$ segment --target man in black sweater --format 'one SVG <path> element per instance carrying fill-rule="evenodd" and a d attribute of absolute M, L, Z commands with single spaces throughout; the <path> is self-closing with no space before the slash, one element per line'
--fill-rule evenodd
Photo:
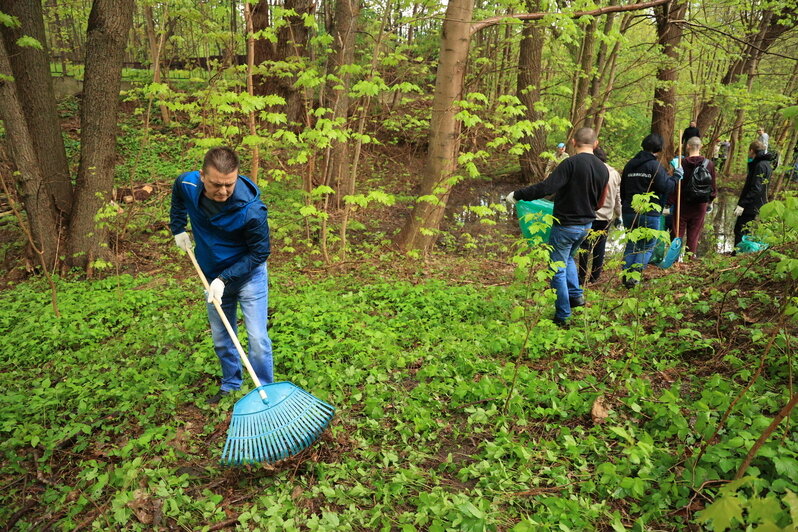
<path fill-rule="evenodd" d="M 685 128 L 682 135 L 682 144 L 686 152 L 686 145 L 687 141 L 691 138 L 696 137 L 700 138 L 700 131 L 697 127 L 697 121 L 691 121 L 689 127 Z"/>
<path fill-rule="evenodd" d="M 534 185 L 509 193 L 506 199 L 508 203 L 514 204 L 519 200 L 531 201 L 554 193 L 553 224 L 549 239 L 551 261 L 559 266 L 550 284 L 557 292 L 554 321 L 557 325 L 564 326 L 571 314 L 571 307 L 584 305 L 584 296 L 578 280 L 578 275 L 574 257 L 584 239 L 590 230 L 597 210 L 603 203 L 609 176 L 608 167 L 593 154 L 593 150 L 598 144 L 595 133 L 592 128 L 580 128 L 571 140 L 576 154 L 561 162 L 547 179 Z"/>

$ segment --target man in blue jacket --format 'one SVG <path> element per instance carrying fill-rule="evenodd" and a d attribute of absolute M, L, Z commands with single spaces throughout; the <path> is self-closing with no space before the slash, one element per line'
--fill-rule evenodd
<path fill-rule="evenodd" d="M 585 302 L 574 257 L 584 239 L 590 230 L 597 211 L 603 204 L 606 196 L 609 173 L 607 166 L 592 153 L 598 144 L 594 130 L 586 127 L 578 129 L 571 140 L 576 153 L 560 162 L 550 176 L 540 183 L 509 193 L 506 198 L 507 203 L 514 204 L 520 200 L 531 201 L 554 193 L 553 224 L 549 238 L 551 263 L 559 263 L 551 283 L 556 292 L 554 323 L 562 327 L 566 326 L 573 307 L 583 306 Z"/>
<path fill-rule="evenodd" d="M 623 224 L 627 229 L 632 230 L 641 227 L 659 230 L 660 212 L 654 209 L 643 213 L 637 213 L 632 206 L 633 196 L 654 192 L 651 202 L 662 205 L 675 188 L 676 178 L 669 176 L 657 158 L 657 154 L 663 150 L 663 139 L 659 134 L 653 133 L 644 138 L 641 144 L 642 149 L 626 164 L 621 175 L 621 199 Z M 629 240 L 625 249 L 623 270 L 640 272 L 648 265 L 655 243 L 655 238 L 635 241 Z M 639 281 L 634 277 L 626 276 L 623 284 L 628 288 L 634 287 Z"/>
<path fill-rule="evenodd" d="M 201 170 L 184 173 L 178 177 L 173 186 L 170 216 L 170 227 L 178 247 L 186 251 L 193 247 L 185 225 L 190 220 L 196 246 L 197 260 L 207 279 L 211 280 L 207 300 L 207 309 L 215 350 L 221 364 L 222 374 L 220 390 L 206 402 L 210 404 L 218 403 L 222 396 L 242 386 L 242 369 L 240 357 L 212 302 L 218 299 L 234 331 L 237 326 L 236 314 L 238 303 L 241 307 L 249 341 L 249 359 L 254 370 L 263 384 L 273 382 L 272 344 L 267 331 L 268 289 L 267 259 L 270 253 L 270 239 L 267 208 L 261 200 L 259 188 L 247 178 L 238 174 L 240 160 L 234 150 L 226 147 L 218 147 L 207 151 Z"/>

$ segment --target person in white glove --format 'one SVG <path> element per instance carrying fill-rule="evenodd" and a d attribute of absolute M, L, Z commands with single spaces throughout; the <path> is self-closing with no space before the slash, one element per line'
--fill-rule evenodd
<path fill-rule="evenodd" d="M 773 154 L 766 152 L 766 147 L 761 141 L 754 141 L 749 145 L 748 162 L 748 169 L 746 179 L 734 212 L 736 219 L 734 230 L 735 249 L 742 240 L 742 237 L 749 233 L 748 224 L 756 218 L 762 206 L 768 202 L 768 183 L 772 175 L 771 162 L 774 158 Z"/>
<path fill-rule="evenodd" d="M 213 303 L 218 301 L 235 332 L 237 325 L 236 312 L 240 304 L 249 340 L 249 360 L 262 384 L 273 383 L 273 363 L 272 346 L 267 327 L 268 301 L 268 280 L 267 259 L 270 253 L 270 240 L 267 208 L 261 200 L 259 188 L 247 178 L 238 174 L 239 158 L 231 148 L 219 147 L 207 151 L 201 171 L 187 172 L 178 177 L 173 186 L 170 214 L 170 228 L 180 249 L 193 254 L 193 245 L 185 228 L 190 220 L 196 248 L 196 258 L 206 278 L 210 281 L 207 297 L 207 311 L 216 353 L 220 361 L 222 375 L 219 391 L 206 402 L 215 404 L 225 395 L 240 388 L 243 382 L 241 361 L 238 352 Z"/>
<path fill-rule="evenodd" d="M 178 248 L 186 252 L 193 251 L 193 245 L 189 236 L 187 232 L 184 231 L 174 236 L 175 242 Z"/>
<path fill-rule="evenodd" d="M 508 205 L 513 206 L 517 203 L 517 201 L 514 196 L 514 192 L 515 191 L 511 192 L 506 196 L 505 201 Z"/>

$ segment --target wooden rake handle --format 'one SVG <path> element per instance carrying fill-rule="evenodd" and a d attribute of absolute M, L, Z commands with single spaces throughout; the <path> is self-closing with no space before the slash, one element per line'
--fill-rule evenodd
<path fill-rule="evenodd" d="M 214 306 L 234 344 L 244 365 L 255 384 L 264 403 L 268 402 L 268 398 L 256 373 L 251 365 L 237 336 L 223 310 L 219 301 L 214 297 L 213 302 Z M 199 265 L 192 249 L 188 248 L 187 252 L 205 288 L 209 293 L 209 285 L 205 276 Z"/>

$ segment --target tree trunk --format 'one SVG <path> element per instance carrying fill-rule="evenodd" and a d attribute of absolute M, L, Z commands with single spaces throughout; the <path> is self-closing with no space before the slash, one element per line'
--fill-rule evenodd
<path fill-rule="evenodd" d="M 285 10 L 293 10 L 297 14 L 285 16 L 285 24 L 278 31 L 276 44 L 262 38 L 256 39 L 254 46 L 254 63 L 257 67 L 265 62 L 267 67 L 272 62 L 284 62 L 291 66 L 291 71 L 287 73 L 285 68 L 280 68 L 281 75 L 255 74 L 253 78 L 255 95 L 275 94 L 284 98 L 286 118 L 290 124 L 302 125 L 305 114 L 306 100 L 303 89 L 294 87 L 296 72 L 300 69 L 307 54 L 307 45 L 309 37 L 309 28 L 305 26 L 303 16 L 313 14 L 315 10 L 315 0 L 285 0 L 284 4 Z M 269 6 L 265 1 L 251 6 L 253 29 L 257 32 L 270 27 Z"/>
<path fill-rule="evenodd" d="M 433 99 L 428 152 L 421 188 L 421 198 L 416 204 L 398 237 L 398 243 L 403 250 L 420 249 L 428 252 L 435 241 L 452 185 L 449 179 L 455 170 L 459 144 L 460 123 L 455 117 L 457 111 L 454 101 L 461 98 L 464 76 L 466 70 L 471 33 L 471 22 L 473 10 L 473 0 L 449 0 L 443 25 L 439 62 Z"/>
<path fill-rule="evenodd" d="M 68 216 L 72 208 L 72 188 L 49 66 L 49 55 L 47 51 L 41 2 L 37 0 L 0 0 L 0 11 L 18 18 L 22 26 L 14 29 L 0 25 L 14 78 L 19 103 L 32 139 L 34 151 L 45 180 L 41 184 L 45 192 L 50 195 L 55 206 L 64 216 Z M 15 42 L 25 34 L 35 38 L 44 46 L 41 50 L 31 47 L 20 47 Z"/>
<path fill-rule="evenodd" d="M 247 92 L 250 96 L 254 96 L 253 70 L 254 66 L 254 45 L 255 41 L 252 14 L 252 10 L 249 3 L 245 3 L 244 6 L 246 33 L 247 53 L 247 67 L 246 74 Z M 259 149 L 258 143 L 251 146 L 251 163 L 250 178 L 254 183 L 258 183 L 259 166 L 260 162 Z M 254 109 L 248 113 L 248 125 L 250 136 L 257 137 L 257 123 Z"/>
<path fill-rule="evenodd" d="M 337 0 L 334 23 L 332 34 L 334 40 L 333 45 L 334 51 L 332 57 L 333 70 L 342 83 L 334 83 L 330 98 L 332 105 L 334 118 L 344 118 L 344 128 L 348 125 L 349 101 L 349 91 L 351 83 L 351 74 L 342 71 L 342 67 L 354 63 L 354 49 L 357 19 L 359 6 L 357 0 Z M 352 193 L 349 184 L 349 150 L 346 142 L 333 141 L 329 174 L 325 181 L 337 191 L 336 199 L 340 201 L 343 196 Z"/>
<path fill-rule="evenodd" d="M 588 98 L 589 90 L 593 74 L 595 50 L 595 38 L 598 27 L 598 19 L 595 18 L 585 26 L 585 33 L 580 51 L 579 62 L 579 69 L 577 73 L 572 101 L 570 119 L 572 126 L 572 133 L 579 129 L 583 124 L 587 114 L 587 110 L 590 106 L 590 102 Z"/>
<path fill-rule="evenodd" d="M 543 119 L 543 113 L 535 109 L 535 105 L 539 102 L 541 93 L 542 53 L 545 41 L 545 30 L 537 21 L 529 21 L 524 23 L 519 51 L 517 86 L 517 95 L 526 108 L 526 117 L 532 124 Z M 540 158 L 540 153 L 546 150 L 546 130 L 542 127 L 537 127 L 533 135 L 524 138 L 522 142 L 529 145 L 529 149 L 519 156 L 523 183 L 535 183 L 543 180 L 546 165 L 546 161 Z M 540 0 L 527 0 L 527 8 L 534 11 L 540 10 Z"/>
<path fill-rule="evenodd" d="M 676 111 L 676 100 L 677 96 L 676 85 L 679 75 L 679 47 L 683 32 L 680 26 L 672 21 L 683 19 L 687 9 L 687 3 L 677 3 L 660 6 L 655 9 L 657 25 L 658 43 L 662 48 L 664 62 L 657 71 L 657 83 L 654 90 L 651 131 L 660 134 L 664 140 L 664 145 L 661 158 L 668 160 L 675 155 L 674 142 L 674 134 Z"/>
<path fill-rule="evenodd" d="M 81 153 L 76 189 L 76 199 L 69 233 L 68 260 L 71 265 L 87 268 L 93 259 L 107 255 L 107 241 L 108 229 L 95 222 L 95 215 L 109 201 L 113 185 L 116 150 L 117 115 L 121 77 L 121 69 L 127 37 L 132 21 L 134 0 L 95 0 L 88 21 L 83 105 L 81 105 Z"/>
<path fill-rule="evenodd" d="M 35 246 L 42 251 L 45 264 L 53 264 L 57 253 L 59 232 L 58 228 L 59 224 L 53 197 L 46 192 L 44 174 L 39 163 L 34 139 L 22 110 L 22 105 L 14 82 L 4 81 L 0 79 L 0 117 L 3 121 L 11 154 L 18 172 L 16 178 L 21 194 Z M 0 39 L 0 76 L 12 77 L 11 66 L 4 42 Z"/>

